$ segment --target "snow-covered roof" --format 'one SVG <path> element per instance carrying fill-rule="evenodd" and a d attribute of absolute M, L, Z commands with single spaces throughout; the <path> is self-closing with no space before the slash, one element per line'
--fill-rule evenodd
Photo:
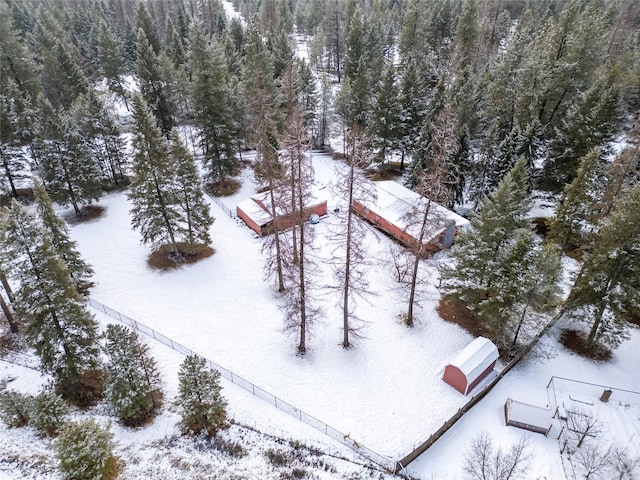
<path fill-rule="evenodd" d="M 259 226 L 263 226 L 267 224 L 272 218 L 271 214 L 264 209 L 260 204 L 255 201 L 255 196 L 244 200 L 242 202 L 238 203 L 237 208 L 241 210 L 252 220 Z"/>
<path fill-rule="evenodd" d="M 548 428 L 551 424 L 551 414 L 549 409 L 517 401 L 512 399 L 508 399 L 508 420 L 520 423 L 543 428 Z"/>
<path fill-rule="evenodd" d="M 376 200 L 365 200 L 359 201 L 362 205 L 416 238 L 420 235 L 421 221 L 415 221 L 414 213 L 417 209 L 421 210 L 427 199 L 419 194 L 393 181 L 374 182 L 376 189 Z M 468 220 L 443 206 L 431 200 L 429 218 L 425 240 L 428 241 L 440 235 L 451 222 L 455 222 L 456 226 L 463 226 L 469 224 Z"/>
<path fill-rule="evenodd" d="M 241 209 L 245 214 L 259 226 L 265 226 L 272 218 L 271 213 L 271 204 L 269 191 L 254 195 L 247 199 L 237 204 L 237 208 Z M 313 191 L 305 208 L 312 208 L 326 202 L 326 197 L 318 191 Z M 283 206 L 277 205 L 276 209 L 279 216 L 285 216 L 290 213 L 281 207 Z"/>
<path fill-rule="evenodd" d="M 450 364 L 458 368 L 466 377 L 470 384 L 476 378 L 494 362 L 498 359 L 499 355 L 497 347 L 488 339 L 484 337 L 477 337 L 452 360 Z"/>

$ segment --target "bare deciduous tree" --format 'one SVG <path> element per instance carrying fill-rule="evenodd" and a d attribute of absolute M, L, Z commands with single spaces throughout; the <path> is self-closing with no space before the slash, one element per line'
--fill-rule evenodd
<path fill-rule="evenodd" d="M 343 335 L 342 346 L 348 349 L 351 345 L 350 336 L 359 336 L 362 320 L 355 315 L 355 305 L 357 297 L 361 298 L 370 293 L 367 278 L 367 273 L 371 265 L 368 252 L 363 243 L 366 232 L 366 226 L 357 219 L 353 207 L 354 199 L 360 202 L 372 200 L 376 196 L 372 184 L 364 175 L 363 170 L 371 163 L 366 148 L 366 139 L 360 127 L 354 125 L 349 131 L 346 156 L 347 168 L 338 171 L 339 178 L 334 187 L 334 194 L 346 204 L 343 214 L 344 218 L 339 230 L 333 232 L 333 241 L 337 244 L 332 254 L 335 260 L 334 269 L 337 282 L 336 288 L 341 291 L 341 308 L 343 316 Z"/>
<path fill-rule="evenodd" d="M 612 469 L 615 473 L 615 478 L 618 480 L 626 480 L 624 479 L 632 480 L 634 478 L 634 473 L 640 462 L 640 457 L 632 457 L 627 448 L 622 447 L 619 445 L 614 445 L 611 449 L 609 459 Z"/>
<path fill-rule="evenodd" d="M 309 152 L 310 143 L 303 118 L 297 105 L 290 101 L 288 107 L 289 112 L 282 142 L 282 176 L 280 180 L 282 187 L 276 190 L 278 210 L 286 211 L 291 220 L 292 227 L 287 238 L 292 241 L 282 243 L 281 250 L 283 257 L 283 272 L 289 286 L 285 292 L 286 330 L 297 331 L 299 335 L 298 352 L 303 355 L 306 351 L 306 341 L 312 321 L 319 315 L 319 310 L 314 307 L 312 292 L 316 284 L 313 276 L 314 266 L 310 251 L 313 240 L 313 232 L 308 221 L 309 209 L 312 199 L 313 169 Z"/>
<path fill-rule="evenodd" d="M 455 192 L 453 187 L 456 183 L 457 171 L 452 158 L 458 147 L 456 131 L 456 123 L 451 105 L 447 104 L 431 125 L 432 133 L 432 145 L 428 171 L 413 172 L 418 181 L 416 189 L 425 199 L 415 210 L 413 217 L 419 225 L 419 231 L 416 244 L 413 249 L 414 258 L 411 279 L 406 325 L 411 327 L 414 323 L 414 308 L 419 267 L 421 259 L 425 257 L 429 252 L 424 251 L 423 245 L 430 231 L 430 225 L 439 220 L 432 210 L 432 199 L 448 205 Z"/>
<path fill-rule="evenodd" d="M 575 436 L 577 443 L 576 447 L 581 448 L 583 444 L 588 437 L 595 437 L 602 433 L 603 428 L 597 417 L 597 416 L 586 410 L 578 408 L 568 412 L 568 430 Z"/>
<path fill-rule="evenodd" d="M 524 479 L 530 459 L 527 437 L 522 437 L 517 443 L 512 445 L 508 450 L 496 449 L 492 441 L 486 432 L 482 432 L 474 438 L 466 453 L 463 467 L 469 478 L 475 480 L 513 480 Z"/>
<path fill-rule="evenodd" d="M 611 447 L 604 449 L 597 442 L 587 442 L 583 448 L 576 450 L 573 458 L 582 472 L 582 477 L 586 480 L 611 480 Z"/>

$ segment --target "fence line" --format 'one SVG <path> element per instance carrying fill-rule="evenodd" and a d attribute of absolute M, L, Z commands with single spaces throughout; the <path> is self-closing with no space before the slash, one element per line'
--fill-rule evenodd
<path fill-rule="evenodd" d="M 273 405 L 277 408 L 350 448 L 359 455 L 392 472 L 396 469 L 396 462 L 372 450 L 353 439 L 348 435 L 343 433 L 259 387 L 231 371 L 200 355 L 190 349 L 143 324 L 111 308 L 88 296 L 88 304 L 97 310 L 133 328 L 135 332 L 140 332 L 184 355 L 196 355 L 204 359 L 209 367 L 218 370 L 222 377 L 239 386 L 261 399 Z"/>
<path fill-rule="evenodd" d="M 235 218 L 238 216 L 230 209 L 218 198 L 214 196 L 205 188 L 203 188 L 203 190 L 208 197 L 219 207 L 231 218 Z"/>

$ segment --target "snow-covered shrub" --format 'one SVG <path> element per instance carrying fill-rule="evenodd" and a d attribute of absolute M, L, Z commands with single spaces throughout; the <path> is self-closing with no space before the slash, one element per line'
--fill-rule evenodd
<path fill-rule="evenodd" d="M 112 439 L 113 434 L 93 420 L 89 419 L 84 421 L 68 423 L 63 427 L 55 444 L 56 453 L 59 463 L 59 470 L 64 480 L 106 480 L 108 473 L 114 462 Z"/>
<path fill-rule="evenodd" d="M 54 392 L 52 386 L 47 386 L 34 398 L 32 415 L 29 422 L 37 431 L 42 436 L 56 436 L 64 424 L 69 408 L 67 404 L 62 397 Z"/>
<path fill-rule="evenodd" d="M 11 390 L 9 391 L 0 392 L 0 419 L 10 427 L 21 427 L 27 425 L 33 408 L 33 397 L 16 391 Z"/>

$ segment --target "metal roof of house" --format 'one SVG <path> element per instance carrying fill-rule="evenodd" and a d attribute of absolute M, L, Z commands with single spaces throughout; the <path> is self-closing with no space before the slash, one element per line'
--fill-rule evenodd
<path fill-rule="evenodd" d="M 422 212 L 426 205 L 427 199 L 419 194 L 393 181 L 374 182 L 376 189 L 376 200 L 359 200 L 362 205 L 415 238 L 419 238 L 422 219 L 421 215 L 415 216 L 414 212 Z M 463 226 L 469 224 L 469 220 L 431 200 L 427 230 L 424 240 L 426 242 L 435 238 L 441 234 L 451 222 L 455 222 L 456 226 Z"/>

